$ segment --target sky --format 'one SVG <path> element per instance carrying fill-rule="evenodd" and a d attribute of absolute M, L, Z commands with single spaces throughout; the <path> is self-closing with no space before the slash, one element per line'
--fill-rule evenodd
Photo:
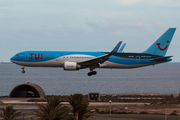
<path fill-rule="evenodd" d="M 0 61 L 10 61 L 10 58 L 18 52 L 31 50 L 70 51 L 103 51 L 110 52 L 119 41 L 123 41 L 126 45 L 123 52 L 143 52 L 169 28 L 173 27 L 177 28 L 174 36 L 166 55 L 175 56 L 172 58 L 174 62 L 180 62 L 180 29 L 180 0 L 0 0 Z"/>

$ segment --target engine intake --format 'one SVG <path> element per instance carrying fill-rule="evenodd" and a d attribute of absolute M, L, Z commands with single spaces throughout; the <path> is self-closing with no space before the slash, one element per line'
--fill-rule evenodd
<path fill-rule="evenodd" d="M 64 62 L 64 70 L 69 71 L 79 70 L 80 66 L 75 62 Z"/>

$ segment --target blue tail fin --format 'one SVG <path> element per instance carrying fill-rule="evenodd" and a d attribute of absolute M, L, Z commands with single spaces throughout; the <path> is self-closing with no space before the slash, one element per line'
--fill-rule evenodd
<path fill-rule="evenodd" d="M 142 53 L 146 53 L 156 55 L 165 56 L 166 53 L 171 42 L 173 36 L 175 32 L 176 28 L 170 28 L 158 39 L 145 51 Z"/>

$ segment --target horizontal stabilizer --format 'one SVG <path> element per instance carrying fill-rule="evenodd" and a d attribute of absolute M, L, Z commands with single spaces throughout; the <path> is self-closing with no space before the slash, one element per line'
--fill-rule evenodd
<path fill-rule="evenodd" d="M 164 60 L 168 58 L 173 57 L 174 56 L 164 56 L 166 57 L 161 57 L 153 59 L 150 59 L 150 61 L 159 61 Z"/>

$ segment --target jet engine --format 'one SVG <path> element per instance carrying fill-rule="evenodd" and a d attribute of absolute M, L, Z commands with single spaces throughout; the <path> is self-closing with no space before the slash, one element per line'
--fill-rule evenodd
<path fill-rule="evenodd" d="M 79 70 L 80 66 L 81 65 L 79 65 L 75 62 L 64 62 L 64 70 L 69 71 Z"/>

